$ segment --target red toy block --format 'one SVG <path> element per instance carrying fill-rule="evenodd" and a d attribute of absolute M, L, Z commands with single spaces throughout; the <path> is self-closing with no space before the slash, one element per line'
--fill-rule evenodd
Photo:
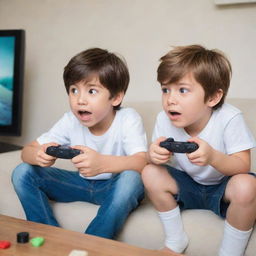
<path fill-rule="evenodd" d="M 6 249 L 10 247 L 11 243 L 8 241 L 4 240 L 0 240 L 0 249 Z"/>

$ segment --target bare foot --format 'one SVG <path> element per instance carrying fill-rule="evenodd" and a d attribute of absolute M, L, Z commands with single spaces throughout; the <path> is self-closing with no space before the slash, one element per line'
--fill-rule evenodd
<path fill-rule="evenodd" d="M 166 247 L 162 248 L 160 251 L 166 252 L 167 253 L 171 255 L 169 256 L 185 256 L 185 254 L 183 254 L 177 253 Z"/>

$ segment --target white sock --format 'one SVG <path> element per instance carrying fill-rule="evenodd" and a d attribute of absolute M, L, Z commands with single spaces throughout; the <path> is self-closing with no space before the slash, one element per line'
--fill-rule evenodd
<path fill-rule="evenodd" d="M 188 244 L 188 237 L 184 230 L 182 221 L 179 207 L 178 206 L 172 210 L 165 212 L 158 212 L 158 214 L 163 225 L 165 236 L 165 246 L 174 251 L 174 252 L 181 253 L 184 251 Z"/>
<path fill-rule="evenodd" d="M 237 229 L 232 226 L 226 221 L 225 220 L 224 229 L 224 233 L 222 242 L 219 253 L 219 256 L 243 256 L 252 231 L 252 227 L 250 230 L 246 231 L 242 231 Z"/>

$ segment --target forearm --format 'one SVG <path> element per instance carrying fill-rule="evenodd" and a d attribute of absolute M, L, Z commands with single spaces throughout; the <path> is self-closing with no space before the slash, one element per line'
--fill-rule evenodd
<path fill-rule="evenodd" d="M 36 159 L 36 155 L 38 151 L 40 146 L 39 144 L 37 145 L 33 143 L 32 144 L 26 145 L 23 149 L 21 155 L 22 160 L 26 163 L 33 165 L 37 165 L 38 164 Z"/>
<path fill-rule="evenodd" d="M 250 150 L 246 150 L 235 154 L 229 155 L 223 153 L 218 151 L 214 151 L 212 159 L 210 165 L 214 167 L 217 170 L 225 175 L 229 176 L 241 173 L 247 173 L 250 169 Z"/>
<path fill-rule="evenodd" d="M 136 171 L 140 173 L 144 167 L 147 163 L 146 158 L 146 153 L 142 152 L 129 156 L 118 156 L 106 155 L 102 155 L 102 166 L 101 173 L 109 172 L 113 173 L 117 173 L 121 172 L 125 170 L 132 170 Z"/>

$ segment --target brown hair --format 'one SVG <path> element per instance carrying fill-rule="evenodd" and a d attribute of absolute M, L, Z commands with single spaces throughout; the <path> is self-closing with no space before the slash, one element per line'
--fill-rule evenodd
<path fill-rule="evenodd" d="M 215 49 L 213 50 L 209 50 L 200 45 L 190 45 L 188 46 L 182 46 L 174 47 L 173 49 L 160 59 L 161 62 L 158 68 L 157 73 L 157 79 L 161 84 L 166 83 L 175 83 L 177 82 L 188 73 L 192 73 L 195 79 L 203 88 L 205 92 L 205 101 L 209 99 L 212 96 L 220 89 L 223 91 L 223 96 L 219 103 L 212 108 L 217 109 L 223 104 L 229 88 L 232 71 L 232 68 L 230 63 L 226 56 L 220 51 Z"/>
<path fill-rule="evenodd" d="M 90 76 L 95 74 L 98 75 L 100 83 L 109 90 L 110 94 L 110 98 L 112 98 L 121 92 L 125 93 L 128 87 L 129 81 L 129 72 L 124 60 L 121 60 L 118 56 L 103 49 L 97 48 L 91 48 L 80 53 L 73 57 L 64 68 L 63 78 L 67 93 L 69 93 L 70 86 L 84 80 L 85 81 L 90 78 Z M 113 109 L 120 109 L 120 104 Z"/>

